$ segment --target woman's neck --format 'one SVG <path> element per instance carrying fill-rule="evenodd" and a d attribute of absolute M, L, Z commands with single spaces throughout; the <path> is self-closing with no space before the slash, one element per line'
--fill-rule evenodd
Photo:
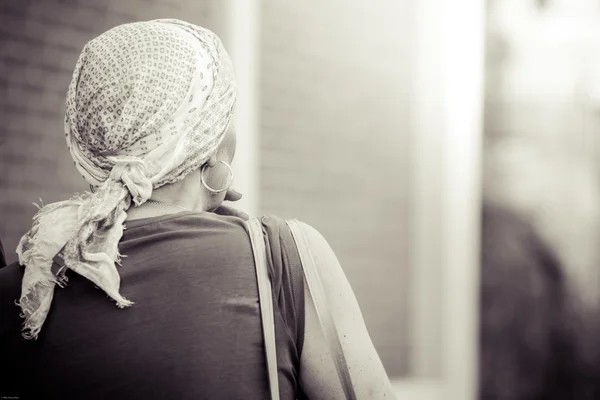
<path fill-rule="evenodd" d="M 150 199 L 139 207 L 132 205 L 128 211 L 127 220 L 131 220 L 155 217 L 168 214 L 173 214 L 188 211 L 194 211 L 199 212 L 206 211 L 210 211 L 211 207 L 210 194 L 202 186 L 200 182 L 200 178 L 195 172 L 190 174 L 181 181 L 166 185 L 153 191 Z"/>
<path fill-rule="evenodd" d="M 194 211 L 196 210 L 180 207 L 174 204 L 164 203 L 156 203 L 149 201 L 138 207 L 132 206 L 127 212 L 127 216 L 126 221 L 138 220 L 139 219 L 151 218 L 170 214 L 174 214 L 183 212 L 188 211 Z"/>

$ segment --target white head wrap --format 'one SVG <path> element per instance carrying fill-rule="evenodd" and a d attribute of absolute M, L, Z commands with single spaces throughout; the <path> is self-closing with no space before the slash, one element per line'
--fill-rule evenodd
<path fill-rule="evenodd" d="M 182 179 L 189 173 L 201 167 L 217 149 L 223 138 L 233 115 L 236 97 L 235 84 L 231 62 L 218 37 L 212 31 L 178 20 L 157 20 L 122 25 L 111 29 L 87 44 L 79 57 L 67 95 L 65 125 L 65 137 L 77 169 L 90 184 L 96 187 L 95 193 L 89 193 L 43 207 L 34 218 L 33 227 L 21 240 L 17 249 L 20 263 L 26 266 L 19 303 L 24 319 L 24 337 L 36 338 L 48 314 L 56 284 L 62 285 L 66 280 L 64 268 L 57 276 L 51 270 L 53 258 L 60 253 L 66 267 L 87 278 L 104 291 L 122 308 L 134 304 L 119 294 L 120 278 L 115 264 L 119 262 L 118 244 L 123 232 L 123 223 L 132 200 L 137 206 L 143 204 L 151 195 L 153 189 Z"/>

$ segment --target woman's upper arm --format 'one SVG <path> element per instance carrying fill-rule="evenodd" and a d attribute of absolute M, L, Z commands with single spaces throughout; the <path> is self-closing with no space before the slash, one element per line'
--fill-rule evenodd
<path fill-rule="evenodd" d="M 329 307 L 337 328 L 352 380 L 358 399 L 386 399 L 395 398 L 390 382 L 368 333 L 357 301 L 350 285 L 334 253 L 327 242 L 320 233 L 308 225 L 300 223 L 301 227 L 305 234 L 314 257 L 319 275 L 322 281 Z M 305 295 L 306 303 L 305 340 L 301 358 L 300 381 L 304 392 L 309 399 L 343 399 L 344 395 L 327 342 L 324 337 L 308 287 L 305 284 Z"/>

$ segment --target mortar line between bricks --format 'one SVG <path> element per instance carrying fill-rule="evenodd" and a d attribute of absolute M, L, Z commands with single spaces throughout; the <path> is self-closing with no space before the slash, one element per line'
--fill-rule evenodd
<path fill-rule="evenodd" d="M 18 114 L 26 116 L 32 114 L 36 114 L 42 116 L 51 118 L 60 117 L 64 117 L 62 113 L 57 111 L 53 111 L 40 109 L 35 109 L 22 106 L 17 106 L 9 104 L 4 103 L 0 103 L 0 107 L 12 113 Z"/>
<path fill-rule="evenodd" d="M 24 66 L 34 66 L 39 68 L 45 71 L 59 73 L 66 73 L 70 75 L 73 73 L 72 69 L 63 68 L 57 67 L 53 65 L 36 62 L 26 61 L 28 60 L 23 60 L 10 56 L 1 56 L 0 61 L 6 61 L 13 64 Z"/>
<path fill-rule="evenodd" d="M 60 50 L 66 50 L 78 54 L 81 49 L 77 47 L 60 44 L 49 42 L 34 38 L 30 36 L 20 35 L 16 35 L 11 32 L 4 30 L 0 27 L 0 31 L 5 38 L 13 40 L 17 42 L 25 43 L 37 46 L 48 47 L 54 48 Z"/>
<path fill-rule="evenodd" d="M 66 95 L 67 90 L 65 86 L 65 90 L 54 89 L 27 83 L 18 83 L 12 80 L 8 80 L 0 77 L 0 88 L 16 87 L 23 90 L 27 92 L 41 92 L 54 94 L 61 95 Z"/>
<path fill-rule="evenodd" d="M 79 25 L 61 21 L 44 16 L 40 15 L 32 15 L 23 10 L 12 8 L 4 4 L 0 4 L 0 13 L 14 17 L 18 17 L 27 20 L 33 20 L 37 22 L 41 23 L 49 27 L 54 27 L 58 26 L 67 28 L 72 29 L 78 33 L 83 33 L 91 35 L 98 33 L 94 30 L 92 30 L 86 25 Z"/>

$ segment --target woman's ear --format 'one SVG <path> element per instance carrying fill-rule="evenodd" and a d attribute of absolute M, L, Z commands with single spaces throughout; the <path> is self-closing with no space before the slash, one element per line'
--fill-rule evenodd
<path fill-rule="evenodd" d="M 207 161 L 207 165 L 208 163 L 209 167 L 215 167 L 217 164 L 217 158 L 216 154 L 212 154 L 208 160 Z"/>

